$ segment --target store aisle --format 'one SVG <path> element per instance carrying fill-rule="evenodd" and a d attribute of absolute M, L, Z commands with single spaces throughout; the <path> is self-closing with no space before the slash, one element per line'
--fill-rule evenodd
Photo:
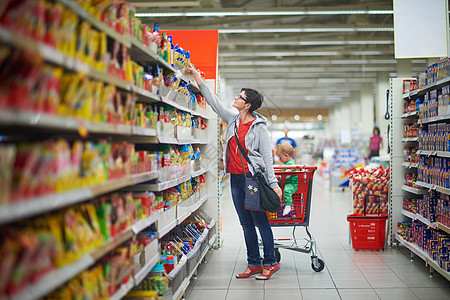
<path fill-rule="evenodd" d="M 433 277 L 429 277 L 429 270 L 420 258 L 410 261 L 409 250 L 402 248 L 377 252 L 365 251 L 355 252 L 349 244 L 347 215 L 351 207 L 349 191 L 330 193 L 326 182 L 316 176 L 314 186 L 310 228 L 317 242 L 319 252 L 327 267 L 318 274 L 311 269 L 310 255 L 281 249 L 281 269 L 268 281 L 258 281 L 253 278 L 245 279 L 236 279 L 235 274 L 243 271 L 246 266 L 245 248 L 242 231 L 232 204 L 229 188 L 224 188 L 223 219 L 223 247 L 218 250 L 210 251 L 207 257 L 207 263 L 200 266 L 198 278 L 192 280 L 186 295 L 187 300 L 231 300 L 250 299 L 254 300 L 265 299 L 376 299 L 450 299 L 450 283 L 435 271 Z M 274 228 L 274 235 L 278 237 L 290 237 L 292 228 Z M 297 228 L 297 236 L 305 236 L 304 228 Z"/>

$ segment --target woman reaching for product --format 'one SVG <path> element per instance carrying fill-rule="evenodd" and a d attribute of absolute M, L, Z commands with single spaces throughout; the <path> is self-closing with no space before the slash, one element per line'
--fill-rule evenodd
<path fill-rule="evenodd" d="M 225 158 L 225 168 L 231 175 L 231 189 L 233 202 L 243 230 L 247 251 L 247 258 L 248 266 L 244 272 L 235 276 L 239 278 L 247 278 L 257 273 L 256 279 L 265 280 L 270 278 L 279 268 L 274 253 L 274 242 L 272 230 L 265 212 L 248 210 L 244 206 L 245 175 L 250 176 L 256 171 L 241 157 L 235 136 L 236 127 L 239 142 L 249 157 L 254 166 L 267 174 L 269 184 L 281 199 L 282 193 L 274 173 L 272 162 L 272 150 L 266 123 L 267 119 L 254 111 L 262 105 L 263 97 L 258 91 L 244 87 L 240 94 L 235 97 L 232 106 L 236 108 L 239 113 L 234 112 L 224 107 L 218 99 L 210 90 L 192 65 L 185 72 L 195 80 L 207 102 L 212 108 L 228 125 L 225 144 L 226 153 Z M 261 267 L 261 261 L 257 235 L 255 226 L 258 227 L 263 244 L 264 258 Z"/>

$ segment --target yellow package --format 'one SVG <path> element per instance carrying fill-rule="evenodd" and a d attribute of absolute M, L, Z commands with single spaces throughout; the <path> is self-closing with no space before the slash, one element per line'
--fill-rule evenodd
<path fill-rule="evenodd" d="M 74 110 L 72 113 L 73 116 L 81 118 L 87 120 L 91 120 L 92 116 L 92 87 L 91 83 L 89 79 L 80 74 L 81 79 L 77 90 L 76 90 L 74 102 Z"/>
<path fill-rule="evenodd" d="M 83 208 L 85 212 L 85 215 L 88 216 L 88 223 L 92 229 L 95 236 L 94 246 L 97 247 L 95 248 L 100 247 L 103 243 L 102 238 L 99 221 L 96 213 L 95 206 L 91 203 L 89 203 L 85 205 L 84 204 Z"/>
<path fill-rule="evenodd" d="M 100 32 L 98 36 L 99 42 L 99 46 L 96 59 L 96 67 L 99 71 L 106 72 L 107 64 L 107 37 L 106 33 L 102 32 Z"/>
<path fill-rule="evenodd" d="M 57 47 L 59 50 L 71 57 L 75 57 L 76 49 L 76 38 L 77 40 L 76 32 L 78 21 L 77 14 L 69 10 L 64 10 L 63 15 L 61 21 L 61 25 L 58 32 Z"/>
<path fill-rule="evenodd" d="M 55 259 L 54 263 L 57 268 L 59 268 L 67 264 L 66 254 L 65 249 L 63 237 L 62 220 L 62 213 L 57 213 L 47 218 L 48 222 L 49 229 L 51 233 L 55 240 L 55 244 L 53 250 L 55 254 L 54 255 Z"/>
<path fill-rule="evenodd" d="M 87 37 L 86 52 L 85 62 L 92 67 L 96 68 L 97 57 L 98 53 L 100 40 L 99 39 L 99 32 L 95 30 L 90 28 L 87 33 Z"/>
<path fill-rule="evenodd" d="M 101 122 L 102 120 L 101 116 L 102 106 L 102 100 L 104 89 L 104 83 L 100 81 L 96 81 L 92 83 L 92 113 L 92 120 L 95 122 Z"/>
<path fill-rule="evenodd" d="M 79 84 L 82 78 L 81 74 L 73 74 L 67 73 L 63 75 L 61 82 L 61 102 L 58 108 L 58 115 L 72 115 L 75 110 L 76 100 L 76 95 Z"/>
<path fill-rule="evenodd" d="M 86 53 L 88 42 L 90 27 L 89 23 L 88 23 L 84 21 L 79 25 L 77 29 L 76 50 L 75 58 L 81 61 L 86 62 L 87 62 L 86 55 Z"/>

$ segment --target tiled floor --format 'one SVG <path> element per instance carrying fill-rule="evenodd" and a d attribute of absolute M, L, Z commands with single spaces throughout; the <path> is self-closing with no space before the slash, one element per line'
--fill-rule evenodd
<path fill-rule="evenodd" d="M 281 269 L 268 281 L 258 281 L 253 278 L 245 279 L 236 279 L 235 274 L 243 271 L 246 266 L 245 248 L 242 231 L 232 204 L 229 188 L 224 189 L 224 199 L 222 207 L 223 229 L 221 236 L 224 245 L 218 250 L 210 251 L 207 257 L 207 263 L 200 265 L 197 279 L 192 279 L 185 296 L 188 300 L 293 299 L 383 299 L 440 299 L 450 299 L 450 283 L 436 272 L 430 277 L 429 270 L 420 258 L 410 261 L 410 251 L 401 247 L 389 249 L 380 252 L 364 251 L 355 252 L 349 244 L 347 215 L 351 205 L 349 191 L 330 192 L 326 182 L 316 176 L 314 184 L 310 228 L 317 242 L 319 253 L 327 265 L 321 273 L 314 272 L 311 268 L 310 255 L 281 249 Z M 274 228 L 274 236 L 279 237 L 290 237 L 292 228 Z M 304 228 L 300 227 L 297 231 L 297 236 L 305 236 Z"/>

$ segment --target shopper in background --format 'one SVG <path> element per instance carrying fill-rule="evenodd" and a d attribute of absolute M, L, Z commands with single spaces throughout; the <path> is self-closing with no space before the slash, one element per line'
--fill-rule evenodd
<path fill-rule="evenodd" d="M 278 145 L 282 143 L 289 143 L 294 149 L 294 153 L 293 157 L 295 162 L 297 162 L 297 144 L 294 139 L 293 139 L 289 137 L 288 136 L 289 129 L 286 126 L 283 130 L 285 134 L 285 136 L 284 137 L 277 140 L 276 145 Z"/>
<path fill-rule="evenodd" d="M 247 278 L 257 273 L 256 279 L 265 280 L 270 278 L 279 268 L 274 252 L 274 240 L 272 231 L 265 211 L 257 211 L 247 210 L 244 205 L 245 190 L 245 176 L 251 176 L 255 171 L 242 157 L 234 134 L 236 127 L 239 142 L 249 157 L 252 164 L 263 171 L 267 177 L 269 185 L 274 189 L 281 199 L 282 193 L 273 170 L 271 145 L 267 125 L 267 119 L 254 111 L 262 105 L 263 97 L 259 92 L 253 89 L 245 88 L 235 97 L 232 106 L 236 108 L 239 113 L 234 112 L 224 107 L 217 97 L 213 94 L 194 67 L 191 64 L 185 72 L 194 78 L 207 102 L 212 108 L 228 125 L 225 143 L 225 170 L 231 174 L 231 189 L 234 205 L 243 229 L 247 252 L 247 258 L 248 266 L 244 272 L 235 276 L 239 278 Z M 257 234 L 255 226 L 258 227 L 263 244 L 264 257 L 261 265 L 261 261 Z"/>
<path fill-rule="evenodd" d="M 383 146 L 383 141 L 381 136 L 380 135 L 380 131 L 378 127 L 374 127 L 373 131 L 373 135 L 370 139 L 369 152 L 368 158 L 370 161 L 370 158 L 375 156 L 379 156 L 379 152 L 380 150 Z"/>

